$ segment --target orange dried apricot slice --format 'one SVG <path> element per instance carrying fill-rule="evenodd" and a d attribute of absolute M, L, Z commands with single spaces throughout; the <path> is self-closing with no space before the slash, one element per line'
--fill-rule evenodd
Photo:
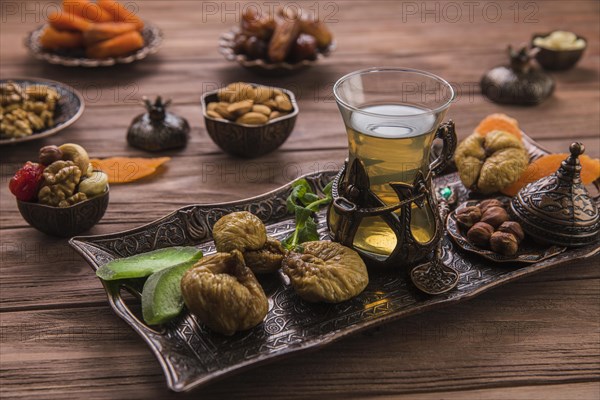
<path fill-rule="evenodd" d="M 513 196 L 517 194 L 519 190 L 529 183 L 536 181 L 539 179 L 550 175 L 557 171 L 563 161 L 570 155 L 566 154 L 550 154 L 541 157 L 530 164 L 517 181 L 501 190 L 505 195 Z M 581 155 L 579 159 L 582 166 L 581 177 L 584 184 L 589 184 L 600 178 L 600 159 L 593 159 L 586 155 Z"/>
<path fill-rule="evenodd" d="M 489 133 L 497 130 L 506 132 L 516 136 L 520 139 L 522 138 L 522 134 L 516 119 L 512 118 L 505 114 L 495 113 L 496 114 L 491 114 L 484 118 L 475 129 L 475 132 L 482 136 L 485 136 Z"/>
<path fill-rule="evenodd" d="M 101 170 L 107 174 L 109 178 L 109 183 L 126 183 L 133 182 L 153 174 L 161 165 L 170 160 L 170 157 L 150 158 L 113 157 L 104 159 L 92 159 L 90 161 L 94 169 Z"/>

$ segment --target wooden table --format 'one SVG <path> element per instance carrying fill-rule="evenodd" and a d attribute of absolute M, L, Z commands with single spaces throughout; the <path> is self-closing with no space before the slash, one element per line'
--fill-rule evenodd
<path fill-rule="evenodd" d="M 582 140 L 591 156 L 600 156 L 599 2 L 593 1 L 541 1 L 530 2 L 443 2 L 341 1 L 303 4 L 319 11 L 328 21 L 337 38 L 338 51 L 315 68 L 286 79 L 260 78 L 223 59 L 216 49 L 218 35 L 236 23 L 235 10 L 244 6 L 239 3 L 167 1 L 136 2 L 140 15 L 164 29 L 165 41 L 159 53 L 135 64 L 99 69 L 74 69 L 44 64 L 31 58 L 21 43 L 26 34 L 41 22 L 53 3 L 37 2 L 2 2 L 1 47 L 1 78 L 36 76 L 62 81 L 80 90 L 86 98 L 86 111 L 77 124 L 54 137 L 28 144 L 0 148 L 1 164 L 0 387 L 1 398 L 206 398 L 362 398 L 378 396 L 413 399 L 598 399 L 600 395 L 600 276 L 597 257 L 584 263 L 575 263 L 513 283 L 464 304 L 407 318 L 362 335 L 352 336 L 317 352 L 302 354 L 231 377 L 181 396 L 167 391 L 160 367 L 145 344 L 109 308 L 101 284 L 84 261 L 70 249 L 65 240 L 48 237 L 30 228 L 21 218 L 6 183 L 24 161 L 35 158 L 39 146 L 73 141 L 85 146 L 94 157 L 148 155 L 127 146 L 124 135 L 131 119 L 143 110 L 137 103 L 141 95 L 173 97 L 171 110 L 186 117 L 192 126 L 191 140 L 185 150 L 165 153 L 173 158 L 163 173 L 135 184 L 112 187 L 109 211 L 91 234 L 114 232 L 145 224 L 183 205 L 240 199 L 271 190 L 301 174 L 329 168 L 339 168 L 347 152 L 343 126 L 331 94 L 332 85 L 342 74 L 370 66 L 403 66 L 427 70 L 443 76 L 458 87 L 459 97 L 447 115 L 456 121 L 460 137 L 466 137 L 483 117 L 492 112 L 505 112 L 519 119 L 522 129 L 551 151 L 564 152 L 571 141 Z M 249 162 L 224 155 L 206 135 L 199 104 L 200 94 L 233 81 L 250 81 L 290 88 L 296 92 L 301 111 L 295 131 L 279 151 Z M 506 62 L 505 45 L 526 42 L 532 34 L 560 28 L 572 30 L 590 39 L 585 56 L 573 71 L 553 74 L 557 82 L 556 94 L 542 105 L 530 108 L 498 106 L 479 95 L 477 82 L 486 69 Z"/>

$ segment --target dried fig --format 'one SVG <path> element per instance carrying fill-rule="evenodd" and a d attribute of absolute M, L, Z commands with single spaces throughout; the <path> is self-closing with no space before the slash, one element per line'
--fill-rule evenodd
<path fill-rule="evenodd" d="M 215 331 L 229 336 L 238 331 L 249 329 L 261 323 L 268 311 L 268 301 L 262 288 L 253 273 L 245 264 L 242 254 L 235 250 L 230 253 L 217 253 L 203 258 L 191 269 L 186 272 L 181 281 L 181 288 L 184 301 L 189 310 L 202 322 Z"/>
<path fill-rule="evenodd" d="M 327 241 L 304 242 L 302 253 L 292 252 L 283 260 L 283 272 L 289 276 L 292 285 L 299 296 L 308 302 L 317 302 L 338 303 L 349 299 L 361 293 L 368 284 L 368 275 L 366 267 L 360 256 L 353 250 L 338 243 Z"/>
<path fill-rule="evenodd" d="M 529 156 L 521 140 L 508 132 L 500 131 L 492 131 L 484 137 L 477 133 L 473 134 L 460 143 L 455 152 L 455 162 L 459 172 L 460 179 L 466 187 L 487 194 L 496 192 L 517 181 L 529 163 Z"/>
<path fill-rule="evenodd" d="M 268 237 L 264 247 L 258 250 L 252 250 L 244 252 L 243 256 L 246 264 L 253 272 L 258 274 L 276 272 L 280 267 L 286 253 L 285 249 L 278 240 L 270 237 Z"/>
<path fill-rule="evenodd" d="M 508 214 L 504 208 L 498 207 L 489 207 L 486 211 L 481 218 L 481 222 L 487 223 L 496 229 L 505 222 L 509 220 Z"/>
<path fill-rule="evenodd" d="M 525 235 L 520 224 L 518 222 L 510 221 L 506 221 L 499 226 L 498 229 L 499 232 L 503 232 L 512 234 L 517 239 L 517 243 L 519 243 L 524 239 Z"/>
<path fill-rule="evenodd" d="M 265 226 L 259 218 L 246 211 L 241 211 L 228 214 L 219 219 L 215 224 L 213 228 L 213 236 L 216 246 L 217 251 L 222 252 L 229 252 L 233 250 L 245 251 L 248 250 L 260 250 L 265 244 L 267 239 Z"/>
<path fill-rule="evenodd" d="M 469 241 L 473 244 L 477 246 L 486 248 L 489 247 L 489 241 L 491 237 L 494 232 L 494 228 L 487 223 L 483 222 L 478 222 L 471 227 L 467 233 L 467 237 Z"/>
<path fill-rule="evenodd" d="M 517 239 L 514 235 L 510 233 L 502 232 L 498 231 L 491 236 L 490 243 L 492 250 L 503 255 L 511 256 L 516 254 L 518 250 L 518 243 Z"/>
<path fill-rule="evenodd" d="M 466 207 L 461 207 L 457 209 L 455 215 L 457 220 L 461 225 L 467 229 L 471 227 L 481 219 L 482 212 L 478 206 L 464 206 Z"/>

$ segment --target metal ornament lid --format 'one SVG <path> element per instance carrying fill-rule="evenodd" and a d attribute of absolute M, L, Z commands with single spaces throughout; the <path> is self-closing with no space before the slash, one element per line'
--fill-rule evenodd
<path fill-rule="evenodd" d="M 600 238 L 600 218 L 597 204 L 590 196 L 580 178 L 581 165 L 578 157 L 585 151 L 583 144 L 577 142 L 570 145 L 571 155 L 563 161 L 558 170 L 553 174 L 527 185 L 512 199 L 510 211 L 514 218 L 520 223 L 527 234 L 540 241 L 565 246 L 583 246 L 594 243 Z"/>

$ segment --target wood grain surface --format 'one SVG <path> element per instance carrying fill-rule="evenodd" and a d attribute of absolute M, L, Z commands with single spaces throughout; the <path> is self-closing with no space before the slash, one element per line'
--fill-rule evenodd
<path fill-rule="evenodd" d="M 217 50 L 218 35 L 237 23 L 235 12 L 248 5 L 244 2 L 158 1 L 130 1 L 144 18 L 159 25 L 166 36 L 160 52 L 139 63 L 103 69 L 74 69 L 44 64 L 28 55 L 22 43 L 26 34 L 40 24 L 58 2 L 2 1 L 0 33 L 0 78 L 39 77 L 62 81 L 81 91 L 86 100 L 86 111 L 78 123 L 50 139 L 0 149 L 0 397 L 25 399 L 270 398 L 535 399 L 600 399 L 600 258 L 571 264 L 508 285 L 463 304 L 405 319 L 364 334 L 350 337 L 317 352 L 303 354 L 243 373 L 183 395 L 168 392 L 158 363 L 136 334 L 111 312 L 100 283 L 85 262 L 68 247 L 66 240 L 50 238 L 26 226 L 6 185 L 17 167 L 36 156 L 39 146 L 75 141 L 85 146 L 93 157 L 148 155 L 126 145 L 125 134 L 130 120 L 143 110 L 137 103 L 142 96 L 162 95 L 175 100 L 171 110 L 186 117 L 192 126 L 191 139 L 185 150 L 164 153 L 173 158 L 157 175 L 134 184 L 111 187 L 110 207 L 100 224 L 91 230 L 92 235 L 137 227 L 184 205 L 241 199 L 273 189 L 304 173 L 339 167 L 347 153 L 345 132 L 330 90 L 335 80 L 347 72 L 371 66 L 404 66 L 432 71 L 452 82 L 460 94 L 447 115 L 456 122 L 459 136 L 466 137 L 486 114 L 503 111 L 517 118 L 525 132 L 551 151 L 566 152 L 570 141 L 581 140 L 591 156 L 600 157 L 600 4 L 596 1 L 479 1 L 475 2 L 315 1 L 290 3 L 317 10 L 329 22 L 339 46 L 336 52 L 317 67 L 293 76 L 279 79 L 256 76 L 223 59 Z M 211 141 L 204 128 L 199 101 L 202 92 L 239 80 L 283 86 L 296 92 L 301 110 L 295 130 L 280 150 L 256 160 L 239 160 L 223 154 Z M 481 97 L 477 83 L 485 70 L 506 61 L 505 45 L 527 42 L 533 33 L 550 31 L 557 28 L 571 30 L 590 39 L 585 55 L 574 70 L 552 74 L 558 83 L 554 96 L 538 107 L 497 106 Z M 277 2 L 251 2 L 265 11 Z"/>

